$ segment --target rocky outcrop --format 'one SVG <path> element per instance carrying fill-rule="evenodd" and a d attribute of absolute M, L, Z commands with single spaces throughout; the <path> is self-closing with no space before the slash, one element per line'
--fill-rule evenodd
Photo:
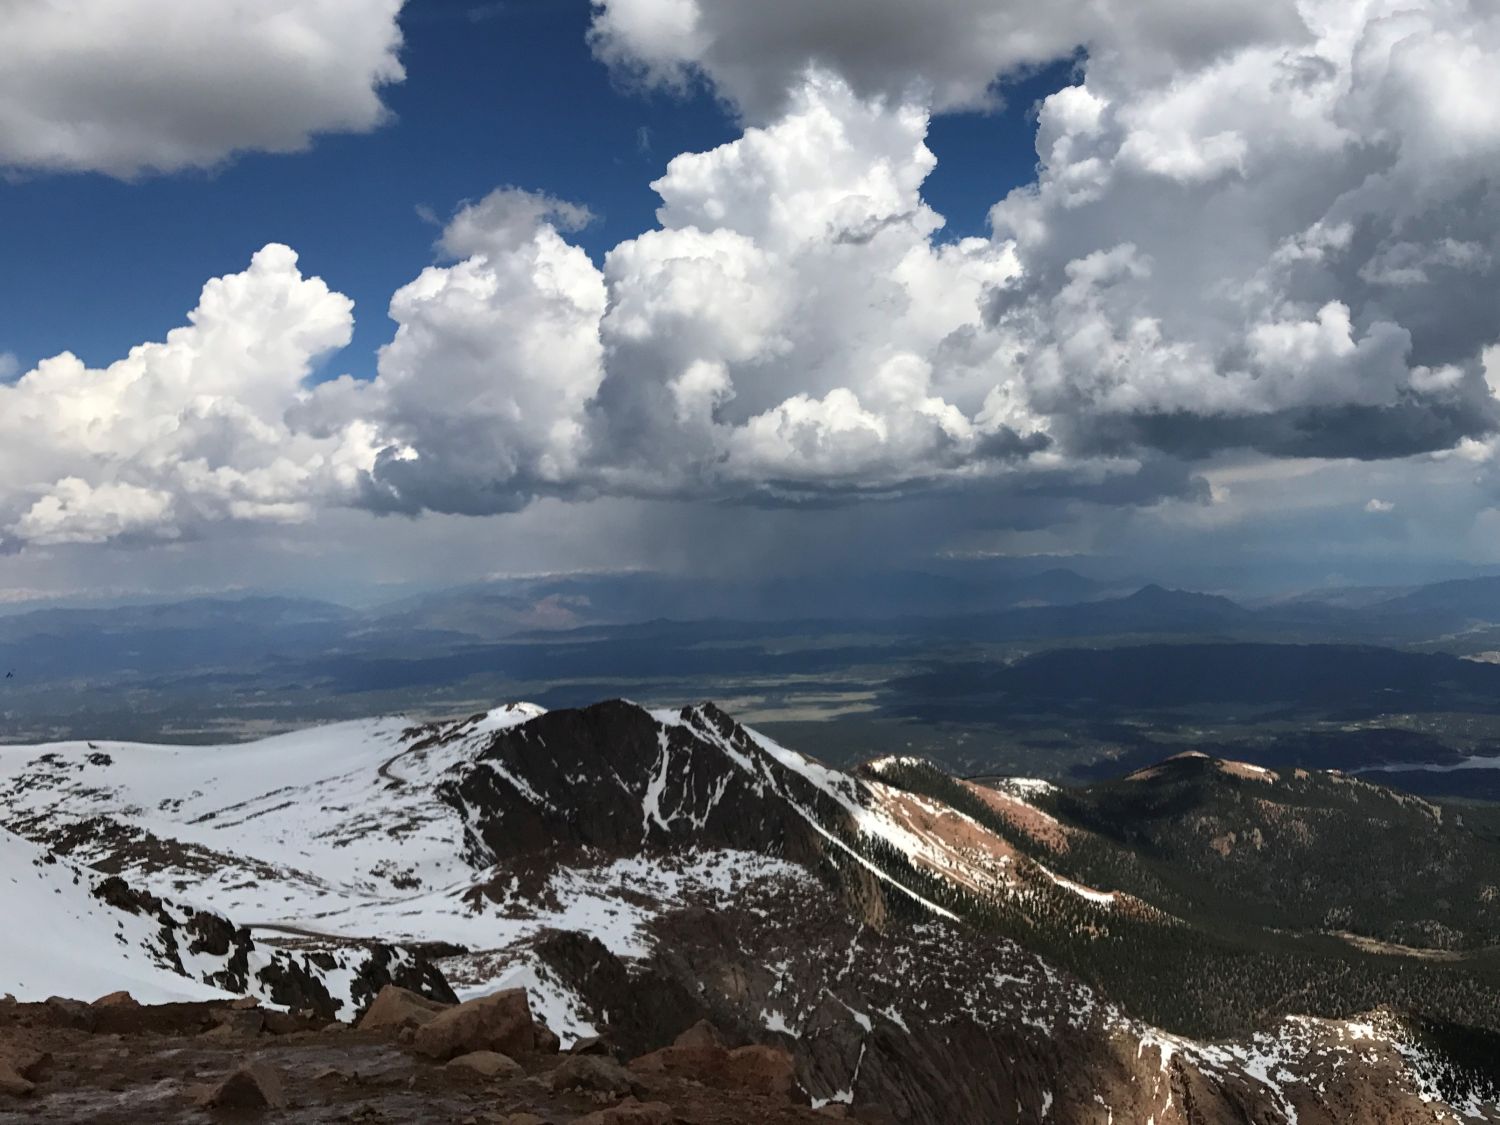
<path fill-rule="evenodd" d="M 439 1012 L 417 1029 L 412 1041 L 412 1050 L 431 1059 L 445 1061 L 475 1051 L 492 1051 L 511 1056 L 534 1053 L 538 1048 L 538 1035 L 525 990 L 513 989 L 469 1001 Z"/>
<path fill-rule="evenodd" d="M 327 1019 L 349 1019 L 371 1003 L 380 990 L 391 983 L 445 1004 L 457 1001 L 441 972 L 422 957 L 403 949 L 378 943 L 361 943 L 301 953 L 266 948 L 257 942 L 250 931 L 211 911 L 182 907 L 132 885 L 119 875 L 100 878 L 91 892 L 98 901 L 125 913 L 152 918 L 160 926 L 152 952 L 158 963 L 184 976 L 192 976 L 186 965 L 192 964 L 201 981 L 228 992 L 261 997 L 270 1003 L 297 1011 L 308 1011 Z M 328 982 L 336 977 L 348 983 L 335 995 Z M 201 969 L 205 959 L 212 959 L 213 968 Z"/>
<path fill-rule="evenodd" d="M 614 701 L 576 710 L 552 712 L 500 733 L 463 774 L 440 787 L 441 796 L 464 814 L 477 866 L 571 845 L 617 854 L 633 853 L 644 847 L 689 843 L 701 847 L 731 848 L 816 863 L 825 842 L 793 805 L 817 809 L 832 820 L 843 812 L 819 790 L 764 751 L 729 717 L 709 704 L 659 718 L 625 701 Z"/>
<path fill-rule="evenodd" d="M 413 1031 L 430 1022 L 450 1005 L 427 997 L 394 984 L 388 984 L 379 992 L 358 1021 L 359 1030 L 381 1033 L 395 1034 L 403 1030 Z"/>

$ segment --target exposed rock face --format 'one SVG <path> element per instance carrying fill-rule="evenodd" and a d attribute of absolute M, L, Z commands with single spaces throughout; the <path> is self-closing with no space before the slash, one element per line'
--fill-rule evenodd
<path fill-rule="evenodd" d="M 444 1061 L 475 1051 L 493 1051 L 512 1056 L 537 1051 L 537 1035 L 526 992 L 516 988 L 463 1003 L 438 1013 L 417 1029 L 411 1045 L 415 1051 L 429 1058 Z"/>
<path fill-rule="evenodd" d="M 814 862 L 824 848 L 820 837 L 793 805 L 828 805 L 826 796 L 759 746 L 725 714 L 712 706 L 687 709 L 664 724 L 645 711 L 624 702 L 609 702 L 574 711 L 552 712 L 500 734 L 459 779 L 444 784 L 442 796 L 466 815 L 474 854 L 485 862 L 507 860 L 566 844 L 616 853 L 676 844 L 735 849 Z M 719 748 L 717 753 L 705 753 L 705 744 Z"/>
<path fill-rule="evenodd" d="M 595 1011 L 610 1013 L 608 1043 L 627 1056 L 645 1053 L 671 1040 L 708 1014 L 695 989 L 685 981 L 639 966 L 633 971 L 596 938 L 570 931 L 552 933 L 536 945 L 537 957 L 555 972 L 564 986 L 587 999 Z"/>

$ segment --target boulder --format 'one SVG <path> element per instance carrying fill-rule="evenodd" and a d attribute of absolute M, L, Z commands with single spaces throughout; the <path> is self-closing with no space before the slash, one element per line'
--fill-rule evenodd
<path fill-rule="evenodd" d="M 575 1089 L 604 1094 L 614 1097 L 623 1097 L 640 1091 L 641 1087 L 630 1071 L 613 1060 L 606 1057 L 594 1055 L 567 1056 L 550 1076 L 549 1084 L 555 1092 Z"/>
<path fill-rule="evenodd" d="M 451 1007 L 395 985 L 385 985 L 360 1018 L 357 1025 L 360 1030 L 393 1033 L 405 1028 L 417 1029 Z"/>
<path fill-rule="evenodd" d="M 735 1049 L 729 1053 L 725 1069 L 727 1086 L 746 1092 L 780 1100 L 790 1101 L 797 1087 L 794 1061 L 788 1051 L 778 1047 L 753 1045 Z"/>
<path fill-rule="evenodd" d="M 728 1053 L 716 1029 L 705 1021 L 700 1021 L 678 1036 L 672 1045 L 640 1057 L 629 1063 L 632 1069 L 642 1073 L 659 1073 L 692 1077 L 707 1081 L 702 1075 L 716 1073 L 723 1069 Z"/>
<path fill-rule="evenodd" d="M 263 1063 L 254 1062 L 242 1066 L 209 1091 L 198 1102 L 204 1108 L 231 1110 L 250 1110 L 282 1108 L 287 1104 L 279 1073 Z"/>
<path fill-rule="evenodd" d="M 121 990 L 110 993 L 95 1000 L 91 1006 L 97 1008 L 138 1008 L 142 1005 L 127 991 Z"/>
<path fill-rule="evenodd" d="M 790 1054 L 781 1047 L 755 1045 L 727 1050 L 711 1025 L 700 1023 L 683 1034 L 670 1046 L 632 1060 L 629 1066 L 635 1073 L 661 1074 L 690 1078 L 709 1086 L 790 1101 L 797 1088 L 794 1063 Z"/>
<path fill-rule="evenodd" d="M 506 1055 L 492 1051 L 478 1051 L 459 1056 L 446 1064 L 446 1070 L 468 1072 L 486 1079 L 507 1078 L 517 1078 L 524 1075 L 524 1069 L 513 1059 Z"/>
<path fill-rule="evenodd" d="M 264 1028 L 265 1014 L 258 1008 L 239 1009 L 233 1008 L 225 1008 L 215 1013 L 215 1018 L 218 1026 L 215 1030 L 225 1037 L 241 1036 L 250 1037 L 258 1036 Z"/>
<path fill-rule="evenodd" d="M 0 1044 L 0 1064 L 7 1066 L 22 1078 L 32 1082 L 37 1081 L 41 1072 L 52 1059 L 50 1054 L 19 1043 Z"/>
<path fill-rule="evenodd" d="M 475 1051 L 495 1051 L 513 1056 L 536 1051 L 536 1030 L 525 989 L 511 989 L 463 1003 L 440 1012 L 417 1029 L 411 1045 L 417 1053 L 440 1062 Z"/>
<path fill-rule="evenodd" d="M 709 1021 L 701 1020 L 676 1037 L 672 1046 L 680 1048 L 693 1048 L 706 1050 L 721 1049 L 725 1046 L 717 1029 Z"/>
<path fill-rule="evenodd" d="M 35 1088 L 35 1084 L 26 1078 L 6 1059 L 0 1057 L 0 1095 L 12 1097 L 24 1097 L 32 1093 Z"/>

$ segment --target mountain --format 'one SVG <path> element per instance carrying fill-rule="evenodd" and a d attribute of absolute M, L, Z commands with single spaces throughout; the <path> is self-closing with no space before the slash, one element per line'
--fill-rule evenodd
<path fill-rule="evenodd" d="M 1492 1064 L 1500 991 L 1482 948 L 1492 921 L 1484 894 L 1494 857 L 1467 829 L 1370 786 L 1357 786 L 1371 823 L 1346 814 L 1329 832 L 1393 833 L 1417 855 L 1444 841 L 1435 863 L 1470 865 L 1463 879 L 1442 884 L 1416 862 L 1391 873 L 1405 897 L 1379 905 L 1349 888 L 1369 872 L 1338 869 L 1339 852 L 1301 900 L 1245 899 L 1256 923 L 1193 891 L 1212 879 L 1217 837 L 1238 828 L 1204 821 L 1207 849 L 1188 847 L 1200 819 L 1241 817 L 1264 837 L 1291 814 L 1261 807 L 1324 809 L 1346 785 L 1198 763 L 1199 789 L 1137 776 L 1144 803 L 1014 781 L 989 785 L 954 778 L 917 759 L 882 759 L 853 774 L 829 768 L 738 723 L 712 705 L 661 711 L 615 702 L 553 713 L 521 704 L 434 725 L 387 719 L 341 724 L 241 746 L 191 748 L 103 743 L 0 748 L 0 819 L 53 856 L 158 897 L 189 896 L 244 923 L 266 948 L 405 946 L 429 955 L 461 998 L 515 986 L 566 1044 L 600 1033 L 626 1055 L 658 1051 L 706 1018 L 730 1040 L 785 1048 L 813 1105 L 849 1106 L 862 1119 L 955 1123 L 1011 1121 L 1314 1122 L 1500 1119 L 1500 1077 Z M 1275 871 L 1291 882 L 1307 856 L 1279 843 L 1220 898 L 1232 901 Z M 86 913 L 65 918 L 51 971 L 66 974 L 67 942 L 94 943 L 107 922 Z M 1455 935 L 1442 959 L 1392 940 L 1435 935 L 1429 916 Z M 1454 901 L 1422 914 L 1421 885 Z M 1310 913 L 1323 900 L 1337 913 L 1338 934 Z"/>
<path fill-rule="evenodd" d="M 360 944 L 312 955 L 269 948 L 217 912 L 160 898 L 117 876 L 75 866 L 11 832 L 0 831 L 0 882 L 10 923 L 0 935 L 0 964 L 4 965 L 5 987 L 11 994 L 40 999 L 56 995 L 96 997 L 124 989 L 141 1002 L 155 1003 L 249 996 L 277 1005 L 348 1017 L 368 1004 L 381 987 L 394 982 L 439 998 L 452 998 L 444 981 L 419 956 L 387 946 Z"/>
<path fill-rule="evenodd" d="M 1178 916 L 1301 933 L 1335 932 L 1369 944 L 1399 945 L 1453 957 L 1500 948 L 1500 837 L 1466 823 L 1465 812 L 1337 772 L 1266 768 L 1188 752 L 1116 780 L 1078 789 L 1048 789 L 1036 802 L 1092 841 L 1087 857 L 1078 851 L 1065 866 L 1076 875 L 1135 890 Z M 1351 871 L 1378 872 L 1378 877 L 1350 878 Z"/>
<path fill-rule="evenodd" d="M 1456 625 L 1476 622 L 1493 623 L 1500 622 L 1500 577 L 1453 580 L 1426 586 L 1377 603 L 1372 608 L 1373 612 L 1389 616 L 1413 617 L 1434 616 Z"/>
<path fill-rule="evenodd" d="M 1256 707 L 1338 709 L 1374 713 L 1407 710 L 1493 711 L 1500 696 L 1500 666 L 1439 654 L 1350 645 L 1290 645 L 1229 642 L 1132 645 L 1097 648 L 1056 648 L 1011 663 L 969 662 L 939 665 L 932 671 L 900 681 L 898 686 L 916 699 L 971 699 L 1002 708 L 1048 706 L 1086 707 L 1098 715 L 1118 708 L 1133 714 L 1153 709 L 1221 705 Z"/>

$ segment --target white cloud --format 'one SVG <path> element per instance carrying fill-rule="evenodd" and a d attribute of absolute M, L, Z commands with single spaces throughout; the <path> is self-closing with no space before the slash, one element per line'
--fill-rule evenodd
<path fill-rule="evenodd" d="M 1395 511 L 1395 504 L 1390 501 L 1375 498 L 1369 500 L 1365 506 L 1365 512 L 1372 514 L 1387 514 Z"/>
<path fill-rule="evenodd" d="M 1039 114 L 1040 183 L 1013 192 L 992 212 L 997 237 L 1011 240 L 1022 268 L 994 305 L 995 319 L 1013 338 L 1031 408 L 1068 418 L 1076 447 L 1145 442 L 1192 456 L 1222 445 L 1248 445 L 1268 452 L 1379 457 L 1446 448 L 1493 427 L 1497 416 L 1480 357 L 1500 333 L 1477 293 L 1493 291 L 1500 279 L 1492 170 L 1500 156 L 1500 116 L 1480 105 L 1484 59 L 1500 58 L 1500 13 L 1478 4 L 1310 1 L 1300 6 L 1305 30 L 1276 41 L 1248 42 L 1158 75 L 1109 50 L 1090 57 L 1080 82 L 1047 99 Z"/>
<path fill-rule="evenodd" d="M 381 354 L 378 379 L 344 408 L 376 420 L 385 452 L 367 484 L 366 502 L 379 509 L 411 510 L 434 509 L 471 514 L 516 510 L 540 492 L 574 488 L 588 449 L 582 414 L 604 379 L 600 323 L 607 305 L 604 281 L 583 251 L 566 243 L 554 224 L 582 222 L 583 214 L 539 197 L 506 189 L 461 210 L 444 233 L 443 247 L 468 256 L 450 266 L 430 268 L 394 296 L 389 312 L 400 328 Z M 345 394 L 349 387 L 322 388 L 320 395 Z"/>
<path fill-rule="evenodd" d="M 369 131 L 386 120 L 379 89 L 404 77 L 397 55 L 402 39 L 396 19 L 403 0 L 103 0 L 8 0 L 0 5 L 0 167 L 54 171 L 97 171 L 124 177 L 214 165 L 240 151 L 290 152 L 305 149 L 317 133 Z"/>
<path fill-rule="evenodd" d="M 561 235 L 584 218 L 553 201 L 508 190 L 459 211 L 440 244 L 463 261 L 431 270 L 396 296 L 391 314 L 402 325 L 361 405 L 391 444 L 371 475 L 366 501 L 378 508 L 478 513 L 519 508 L 537 496 L 631 495 L 786 500 L 878 492 L 990 472 L 1047 443 L 1039 422 L 1016 403 L 997 409 L 990 363 L 996 341 L 983 325 L 984 292 L 1015 270 L 1008 250 L 979 238 L 941 247 L 933 240 L 942 223 L 919 194 L 934 161 L 925 144 L 926 112 L 859 99 L 840 79 L 822 75 L 806 83 L 786 117 L 711 152 L 679 156 L 654 186 L 661 196 L 660 228 L 614 247 L 600 271 Z"/>
<path fill-rule="evenodd" d="M 1207 7 L 1189 0 L 1054 0 L 1046 5 L 1013 0 L 820 0 L 596 0 L 591 39 L 599 58 L 649 83 L 681 87 L 701 75 L 756 122 L 780 115 L 809 69 L 837 73 L 861 96 L 883 96 L 943 110 L 994 105 L 997 77 L 1068 56 L 1081 47 L 1119 53 L 1137 67 L 1162 72 L 1213 57 L 1231 46 L 1294 35 L 1300 26 L 1292 0 L 1230 0 Z"/>
<path fill-rule="evenodd" d="M 349 302 L 299 274 L 290 250 L 269 246 L 247 272 L 210 284 L 190 326 L 100 372 L 59 356 L 0 392 L 0 525 L 12 542 L 191 536 L 212 520 L 297 520 L 329 505 L 476 515 L 517 510 L 544 499 L 634 498 L 836 505 L 863 497 L 972 489 L 1037 527 L 1078 501 L 1117 506 L 1211 494 L 1191 466 L 1229 450 L 1359 462 L 1457 448 L 1469 464 L 1493 457 L 1481 440 L 1492 428 L 1500 233 L 1493 220 L 1500 120 L 1483 105 L 1484 59 L 1500 50 L 1500 17 L 1460 3 L 1232 4 L 1211 13 L 1172 0 L 1039 8 L 950 0 L 914 6 L 861 0 L 862 19 L 819 23 L 844 5 L 729 4 L 728 0 L 607 0 L 596 5 L 596 51 L 659 80 L 701 73 L 756 121 L 732 144 L 675 158 L 658 181 L 658 225 L 593 261 L 567 237 L 590 219 L 585 208 L 508 187 L 458 210 L 438 243 L 445 258 L 395 294 L 389 312 L 399 326 L 371 382 L 304 383 L 315 360 L 349 339 Z M 948 240 L 921 191 L 936 161 L 925 140 L 933 108 L 981 102 L 996 72 L 1083 46 L 1090 52 L 1075 81 L 1039 109 L 1040 180 L 994 206 L 994 237 Z"/>
<path fill-rule="evenodd" d="M 308 517 L 314 503 L 350 490 L 373 459 L 366 428 L 357 424 L 317 437 L 292 431 L 284 415 L 306 395 L 302 385 L 317 358 L 349 342 L 352 304 L 317 280 L 303 279 L 290 249 L 272 245 L 258 253 L 247 271 L 208 282 L 187 326 L 173 330 L 164 342 L 144 344 L 104 370 L 91 370 L 69 352 L 49 359 L 0 390 L 0 540 L 44 545 L 120 538 L 175 539 L 221 519 L 296 519 Z"/>
<path fill-rule="evenodd" d="M 7 351 L 0 351 L 0 383 L 12 378 L 20 371 L 20 363 L 15 354 Z"/>

